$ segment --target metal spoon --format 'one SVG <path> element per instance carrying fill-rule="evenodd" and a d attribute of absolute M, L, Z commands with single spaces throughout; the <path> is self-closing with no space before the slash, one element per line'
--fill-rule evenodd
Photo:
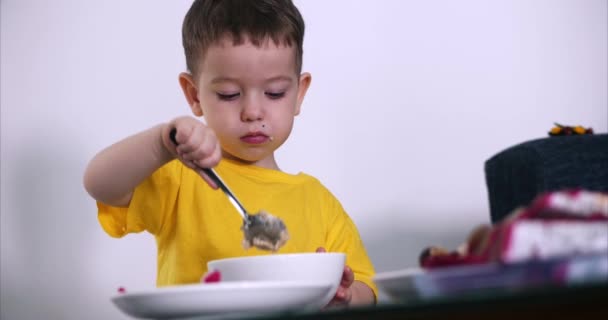
<path fill-rule="evenodd" d="M 199 167 L 198 169 L 202 171 L 213 180 L 216 185 L 225 193 L 229 200 L 239 213 L 243 219 L 243 224 L 241 228 L 244 234 L 243 247 L 247 249 L 252 246 L 265 250 L 277 251 L 289 238 L 284 222 L 279 218 L 274 216 L 269 213 L 262 210 L 256 214 L 249 214 L 216 172 L 211 168 L 205 168 Z M 179 145 L 175 137 L 177 132 L 175 128 L 170 131 L 170 139 L 175 145 Z"/>

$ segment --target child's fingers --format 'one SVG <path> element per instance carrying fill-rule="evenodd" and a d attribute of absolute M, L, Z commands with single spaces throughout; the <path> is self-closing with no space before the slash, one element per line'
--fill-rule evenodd
<path fill-rule="evenodd" d="M 207 184 L 214 189 L 218 189 L 218 187 L 216 183 L 208 176 L 201 170 L 197 170 L 197 171 L 199 174 Z"/>
<path fill-rule="evenodd" d="M 350 301 L 352 297 L 352 293 L 350 289 L 340 286 L 337 291 L 335 296 L 337 301 L 343 303 L 347 302 L 346 303 L 350 302 Z"/>
<path fill-rule="evenodd" d="M 198 124 L 194 125 L 191 131 L 190 135 L 186 144 L 188 146 L 192 146 L 192 150 L 189 152 L 195 152 L 198 148 L 199 150 L 200 146 L 204 144 L 204 143 L 206 139 L 207 141 L 210 130 L 202 124 Z"/>
<path fill-rule="evenodd" d="M 193 159 L 192 154 L 199 149 L 206 137 L 205 136 L 206 133 L 202 125 L 196 125 L 182 130 L 178 129 L 178 133 L 176 138 L 180 136 L 180 132 L 184 132 L 182 140 L 178 140 L 179 144 L 177 148 L 178 153 L 187 154 Z"/>
<path fill-rule="evenodd" d="M 219 162 L 221 158 L 221 149 L 218 141 L 213 131 L 201 125 L 194 128 L 190 137 L 185 143 L 180 144 L 176 150 L 180 158 L 185 162 L 191 162 L 196 166 L 204 168 L 210 168 L 216 166 Z"/>
<path fill-rule="evenodd" d="M 327 307 L 345 306 L 350 304 L 350 303 L 352 299 L 352 291 L 348 288 L 347 288 L 340 286 L 337 290 L 335 295 L 333 299 L 328 303 Z"/>
<path fill-rule="evenodd" d="M 221 159 L 221 148 L 213 131 L 202 124 L 191 121 L 187 119 L 184 119 L 175 123 L 175 128 L 171 134 L 172 143 L 177 145 L 176 151 L 179 158 L 186 166 L 198 172 L 205 182 L 214 189 L 218 188 L 217 184 L 208 176 L 204 172 L 201 168 L 210 168 L 216 166 Z"/>
<path fill-rule="evenodd" d="M 196 125 L 188 120 L 183 120 L 179 121 L 175 121 L 175 126 L 173 130 L 175 130 L 175 137 L 174 135 L 175 141 L 172 141 L 177 144 L 178 147 L 188 143 L 193 130 Z"/>
<path fill-rule="evenodd" d="M 326 252 L 325 248 L 322 247 L 318 247 L 316 250 L 317 253 L 321 253 Z"/>
<path fill-rule="evenodd" d="M 217 140 L 212 146 L 210 152 L 207 154 L 202 158 L 197 158 L 199 159 L 194 161 L 199 167 L 204 168 L 210 168 L 214 167 L 220 162 L 221 158 L 221 148 Z"/>
<path fill-rule="evenodd" d="M 344 287 L 349 288 L 352 284 L 354 281 L 354 274 L 351 268 L 347 266 L 345 266 L 344 269 L 340 285 Z"/>
<path fill-rule="evenodd" d="M 189 160 L 182 159 L 184 158 L 180 156 L 179 156 L 182 163 L 189 168 L 198 172 L 200 169 L 193 161 Z"/>
<path fill-rule="evenodd" d="M 200 146 L 191 152 L 191 155 L 197 164 L 202 167 L 212 167 L 216 165 L 219 159 L 215 159 L 213 155 L 217 156 L 218 154 L 217 150 L 220 149 L 219 144 L 216 138 L 214 133 L 209 129 L 204 135 L 204 139 L 200 142 Z M 216 163 L 214 160 L 218 160 Z"/>
<path fill-rule="evenodd" d="M 342 301 L 346 296 L 345 290 L 344 289 L 341 285 L 337 290 L 335 295 L 336 299 Z"/>

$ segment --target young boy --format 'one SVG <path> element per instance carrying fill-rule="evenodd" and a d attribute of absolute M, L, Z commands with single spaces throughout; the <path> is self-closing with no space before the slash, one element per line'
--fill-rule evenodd
<path fill-rule="evenodd" d="M 97 202 L 99 221 L 106 232 L 113 237 L 121 237 L 129 233 L 147 231 L 155 236 L 158 249 L 157 286 L 198 282 L 205 273 L 208 261 L 227 257 L 269 254 L 256 248 L 245 250 L 242 246 L 241 219 L 226 197 L 200 168 L 213 168 L 251 213 L 262 209 L 283 220 L 291 237 L 277 253 L 328 251 L 347 253 L 347 262 L 342 281 L 330 305 L 374 304 L 377 291 L 372 281 L 374 270 L 355 226 L 338 201 L 317 179 L 302 173 L 294 175 L 282 172 L 275 160 L 274 152 L 287 140 L 311 80 L 310 73 L 301 73 L 303 49 L 304 21 L 291 0 L 195 0 L 185 18 L 182 32 L 188 72 L 179 75 L 179 81 L 194 117 L 203 117 L 204 123 L 193 117 L 183 116 L 153 127 L 116 143 L 98 153 L 90 162 L 84 176 L 84 187 Z M 175 145 L 170 138 L 170 131 L 177 129 Z"/>

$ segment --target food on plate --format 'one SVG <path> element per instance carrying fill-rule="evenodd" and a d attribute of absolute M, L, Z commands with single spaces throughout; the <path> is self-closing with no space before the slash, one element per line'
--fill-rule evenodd
<path fill-rule="evenodd" d="M 467 239 L 458 249 L 452 251 L 445 248 L 433 246 L 424 249 L 419 258 L 420 265 L 425 268 L 435 268 L 449 266 L 497 262 L 510 263 L 536 259 L 546 259 L 569 255 L 603 253 L 608 252 L 608 194 L 599 192 L 580 190 L 567 190 L 541 194 L 527 207 L 518 208 L 496 225 L 481 225 L 472 230 Z"/>

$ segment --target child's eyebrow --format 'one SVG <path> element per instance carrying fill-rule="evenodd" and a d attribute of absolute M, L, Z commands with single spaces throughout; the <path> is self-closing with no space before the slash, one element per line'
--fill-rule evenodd
<path fill-rule="evenodd" d="M 267 83 L 279 81 L 289 82 L 290 83 L 294 81 L 291 77 L 284 75 L 281 75 L 277 76 L 271 77 L 263 81 Z M 238 82 L 238 79 L 229 77 L 218 77 L 211 80 L 211 84 L 215 84 L 227 82 Z"/>
<path fill-rule="evenodd" d="M 272 77 L 266 80 L 266 82 L 284 81 L 288 82 L 292 82 L 293 80 L 292 78 L 287 76 L 281 75 L 273 77 Z"/>
<path fill-rule="evenodd" d="M 218 77 L 211 80 L 212 85 L 213 84 L 225 82 L 237 82 L 237 79 L 232 78 L 228 77 Z"/>

